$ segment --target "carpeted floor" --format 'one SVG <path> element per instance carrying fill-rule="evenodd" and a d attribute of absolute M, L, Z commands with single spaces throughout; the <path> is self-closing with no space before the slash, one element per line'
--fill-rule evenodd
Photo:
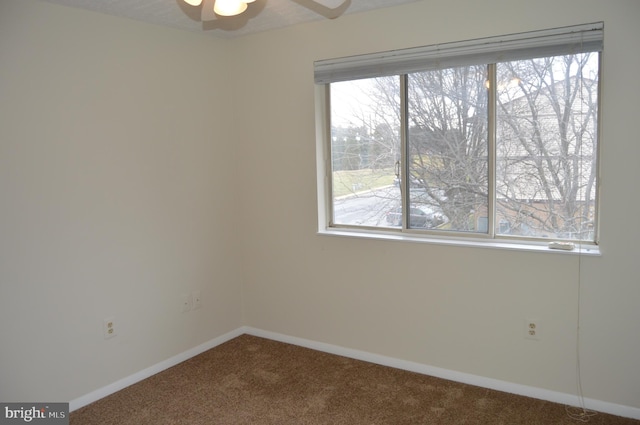
<path fill-rule="evenodd" d="M 360 361 L 247 335 L 243 335 L 70 414 L 70 425 L 158 425 L 169 424 L 192 425 L 267 425 L 305 424 L 358 425 L 482 424 L 501 425 L 539 424 L 547 425 L 581 424 L 568 416 L 565 406 L 462 384 Z M 599 413 L 588 420 L 591 425 L 640 425 L 640 421 Z"/>

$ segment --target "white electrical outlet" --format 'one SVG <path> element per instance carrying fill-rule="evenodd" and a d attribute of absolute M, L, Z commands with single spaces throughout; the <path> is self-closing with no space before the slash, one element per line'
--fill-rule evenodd
<path fill-rule="evenodd" d="M 192 293 L 193 309 L 200 309 L 202 305 L 201 302 L 201 293 L 198 289 L 198 291 L 193 291 Z"/>
<path fill-rule="evenodd" d="M 104 339 L 109 339 L 114 337 L 118 334 L 116 333 L 115 318 L 113 317 L 108 317 L 110 318 L 105 318 L 103 321 L 103 329 Z"/>
<path fill-rule="evenodd" d="M 193 302 L 192 297 L 190 293 L 183 293 L 181 296 L 182 308 L 182 312 L 187 312 L 193 309 Z"/>
<path fill-rule="evenodd" d="M 525 321 L 525 338 L 535 340 L 539 340 L 541 335 L 541 328 L 539 319 L 531 318 L 527 318 Z"/>

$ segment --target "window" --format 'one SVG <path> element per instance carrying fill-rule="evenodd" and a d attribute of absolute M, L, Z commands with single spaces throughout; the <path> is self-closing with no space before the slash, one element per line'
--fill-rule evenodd
<path fill-rule="evenodd" d="M 321 153 L 325 173 L 321 182 L 322 227 L 373 232 L 397 232 L 420 236 L 458 237 L 532 243 L 556 240 L 597 244 L 599 78 L 604 25 L 599 23 L 315 62 L 315 74 L 319 96 Z"/>

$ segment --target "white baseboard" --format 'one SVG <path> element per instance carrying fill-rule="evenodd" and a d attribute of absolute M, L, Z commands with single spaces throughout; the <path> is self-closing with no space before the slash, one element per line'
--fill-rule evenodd
<path fill-rule="evenodd" d="M 633 407 L 591 399 L 584 398 L 582 405 L 578 396 L 570 394 L 532 387 L 455 371 L 440 368 L 357 350 L 290 336 L 250 327 L 244 327 L 243 333 L 304 347 L 320 351 L 377 364 L 476 386 L 529 397 L 575 407 L 584 407 L 590 410 L 628 418 L 640 419 L 640 408 Z"/>
<path fill-rule="evenodd" d="M 445 369 L 357 350 L 267 331 L 247 326 L 243 326 L 134 374 L 71 401 L 68 410 L 73 411 L 89 404 L 147 378 L 241 335 L 246 334 L 291 344 L 345 357 L 418 373 L 467 384 L 571 406 L 581 407 L 579 396 L 478 376 Z M 640 419 L 640 408 L 627 406 L 586 398 L 583 401 L 584 408 L 627 418 Z"/>
<path fill-rule="evenodd" d="M 211 340 L 163 361 L 99 389 L 73 400 L 69 401 L 69 411 L 71 412 L 112 394 L 180 363 L 185 361 L 221 344 L 239 336 L 245 333 L 245 329 L 241 327 Z"/>

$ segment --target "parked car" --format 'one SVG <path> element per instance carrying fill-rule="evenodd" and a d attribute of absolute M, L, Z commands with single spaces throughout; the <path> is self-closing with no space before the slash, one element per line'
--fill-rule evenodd
<path fill-rule="evenodd" d="M 410 188 L 424 188 L 424 186 L 417 178 L 413 177 L 411 177 L 409 182 L 410 184 Z M 399 187 L 401 182 L 401 178 L 395 177 L 393 182 L 394 186 Z"/>
<path fill-rule="evenodd" d="M 409 227 L 413 228 L 420 227 L 427 227 L 427 223 L 429 222 L 429 217 L 427 213 L 417 208 L 410 208 Z M 402 226 L 402 207 L 397 207 L 387 213 L 386 218 L 387 223 L 393 226 Z"/>
<path fill-rule="evenodd" d="M 409 226 L 411 228 L 434 228 L 442 224 L 447 220 L 440 214 L 431 212 L 427 212 L 419 208 L 410 207 Z M 386 218 L 387 223 L 393 226 L 402 226 L 402 207 L 397 207 L 387 213 Z"/>

